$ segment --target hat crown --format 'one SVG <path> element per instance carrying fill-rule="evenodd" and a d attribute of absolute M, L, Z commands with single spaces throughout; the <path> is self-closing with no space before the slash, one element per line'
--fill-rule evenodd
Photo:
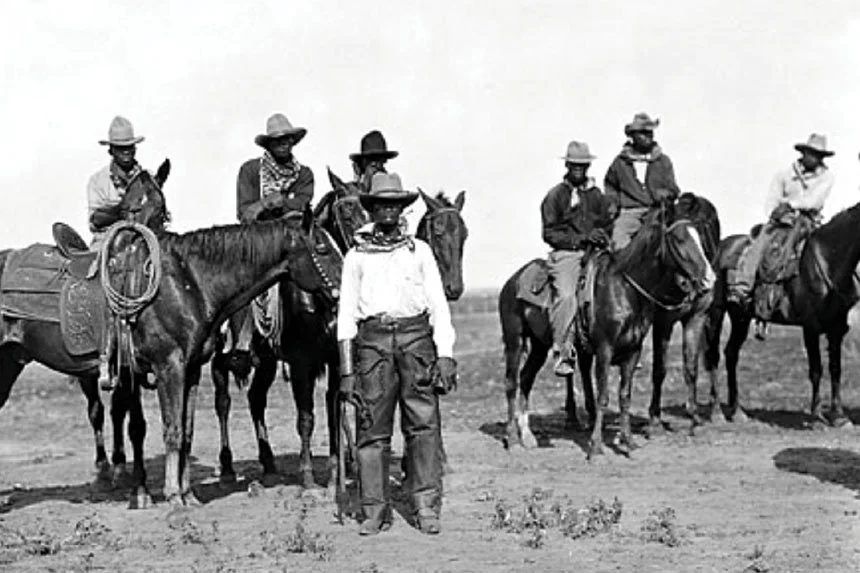
<path fill-rule="evenodd" d="M 592 158 L 589 147 L 586 142 L 572 141 L 568 144 L 566 155 L 568 159 L 577 159 L 590 160 Z"/>
<path fill-rule="evenodd" d="M 294 130 L 294 127 L 285 115 L 281 113 L 275 113 L 268 118 L 266 124 L 266 135 L 271 136 L 282 134 L 286 132 Z"/>
<path fill-rule="evenodd" d="M 375 195 L 392 193 L 403 193 L 403 188 L 401 178 L 397 173 L 392 173 L 378 172 L 373 175 L 369 192 L 370 195 Z"/>
<path fill-rule="evenodd" d="M 826 157 L 834 154 L 834 152 L 827 147 L 827 138 L 825 135 L 817 133 L 812 133 L 810 135 L 805 143 L 799 143 L 795 145 L 795 149 L 802 152 L 806 150 L 814 152 Z"/>
<path fill-rule="evenodd" d="M 629 134 L 630 132 L 639 131 L 653 131 L 660 123 L 659 119 L 655 119 L 645 112 L 640 112 L 635 114 L 632 121 L 625 126 L 625 133 Z"/>
<path fill-rule="evenodd" d="M 127 140 L 135 138 L 133 124 L 127 119 L 121 116 L 115 116 L 111 122 L 108 132 L 108 138 L 110 141 L 119 140 Z"/>
<path fill-rule="evenodd" d="M 360 143 L 361 154 L 368 154 L 376 152 L 388 152 L 387 143 L 382 133 L 376 129 L 363 136 Z"/>

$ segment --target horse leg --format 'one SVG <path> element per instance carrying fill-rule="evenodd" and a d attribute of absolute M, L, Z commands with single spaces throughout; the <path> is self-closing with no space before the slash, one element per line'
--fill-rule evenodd
<path fill-rule="evenodd" d="M 803 331 L 804 343 L 807 355 L 808 363 L 808 374 L 812 387 L 812 399 L 810 408 L 810 412 L 813 419 L 813 423 L 817 425 L 828 422 L 823 414 L 820 396 L 820 382 L 823 372 L 820 349 L 819 334 L 804 326 Z"/>
<path fill-rule="evenodd" d="M 597 397 L 596 412 L 594 420 L 594 425 L 589 443 L 588 454 L 587 456 L 589 460 L 596 456 L 604 454 L 604 445 L 602 431 L 605 412 L 608 407 L 609 398 L 608 393 L 608 378 L 611 361 L 611 356 L 612 350 L 607 343 L 603 343 L 597 350 L 595 355 L 596 361 L 595 376 L 597 383 Z"/>
<path fill-rule="evenodd" d="M 214 389 L 214 405 L 219 424 L 221 445 L 219 456 L 219 474 L 221 483 L 232 483 L 236 481 L 236 474 L 233 465 L 233 457 L 229 437 L 229 418 L 231 406 L 231 398 L 229 388 L 229 380 L 228 355 L 217 351 L 210 362 L 210 371 Z"/>
<path fill-rule="evenodd" d="M 523 445 L 521 439 L 517 422 L 519 415 L 517 407 L 517 396 L 519 385 L 520 366 L 524 350 L 522 338 L 518 334 L 514 336 L 506 336 L 504 352 L 506 365 L 505 372 L 505 387 L 508 410 L 508 417 L 506 427 L 507 436 L 506 440 L 508 449 Z"/>
<path fill-rule="evenodd" d="M 255 370 L 248 392 L 248 403 L 258 443 L 258 458 L 263 467 L 263 481 L 268 482 L 277 478 L 278 473 L 274 460 L 274 456 L 269 441 L 265 418 L 265 413 L 267 406 L 267 394 L 276 376 L 277 364 L 277 359 L 269 353 L 261 353 L 259 357 L 259 364 Z"/>
<path fill-rule="evenodd" d="M 185 406 L 181 457 L 180 491 L 183 504 L 187 506 L 201 506 L 191 487 L 191 454 L 194 430 L 194 420 L 196 408 L 196 402 L 201 372 L 201 366 L 188 367 L 188 372 L 185 390 Z"/>
<path fill-rule="evenodd" d="M 291 375 L 290 380 L 297 412 L 296 428 L 300 438 L 301 446 L 299 457 L 299 471 L 303 488 L 310 489 L 316 486 L 313 473 L 313 467 L 311 441 L 315 423 L 313 396 L 318 369 L 306 359 L 301 361 L 295 361 L 290 364 Z"/>
<path fill-rule="evenodd" d="M 537 441 L 530 429 L 530 394 L 533 388 L 535 380 L 546 359 L 549 349 L 546 345 L 533 341 L 528 355 L 520 373 L 520 413 L 518 424 L 521 435 L 521 444 L 528 449 L 537 447 Z"/>
<path fill-rule="evenodd" d="M 683 337 L 682 344 L 684 375 L 685 382 L 688 391 L 687 396 L 686 411 L 692 422 L 692 430 L 703 423 L 698 411 L 697 383 L 699 363 L 699 352 L 703 334 L 704 325 L 706 318 L 704 314 L 696 314 L 683 321 Z"/>
<path fill-rule="evenodd" d="M 722 410 L 719 394 L 719 381 L 720 341 L 725 311 L 724 306 L 718 302 L 716 297 L 718 293 L 715 293 L 715 299 L 708 313 L 704 326 L 704 359 L 705 369 L 708 374 L 710 385 L 710 422 L 716 424 L 724 424 L 726 420 Z"/>
<path fill-rule="evenodd" d="M 585 400 L 586 411 L 589 417 L 588 426 L 583 430 L 592 429 L 595 422 L 596 414 L 595 400 L 593 386 L 592 373 L 591 371 L 594 360 L 594 356 L 586 352 L 581 348 L 577 350 L 577 362 L 579 367 Z"/>
<path fill-rule="evenodd" d="M 168 503 L 175 506 L 183 504 L 180 483 L 180 469 L 181 450 L 183 445 L 185 398 L 185 369 L 177 350 L 164 363 L 159 365 L 155 374 L 158 381 L 157 388 L 162 420 L 163 438 L 165 449 L 164 495 Z"/>
<path fill-rule="evenodd" d="M 0 410 L 3 407 L 8 399 L 11 389 L 24 367 L 25 363 L 16 359 L 15 345 L 10 343 L 4 346 L 0 346 Z"/>
<path fill-rule="evenodd" d="M 842 342 L 844 335 L 845 329 L 839 329 L 828 333 L 828 359 L 829 371 L 831 379 L 831 422 L 834 427 L 841 428 L 853 427 L 850 419 L 845 415 L 841 398 L 841 356 Z"/>
<path fill-rule="evenodd" d="M 125 451 L 125 421 L 130 405 L 129 386 L 132 381 L 125 379 L 119 379 L 111 395 L 110 415 L 113 429 L 113 449 L 111 459 L 113 465 L 112 482 L 114 488 L 121 487 L 126 481 L 128 476 L 126 467 L 127 459 Z"/>
<path fill-rule="evenodd" d="M 639 361 L 641 350 L 631 354 L 621 365 L 620 370 L 621 378 L 619 386 L 619 395 L 620 427 L 619 438 L 622 451 L 629 456 L 631 452 L 639 447 L 633 438 L 630 417 L 630 411 L 632 388 L 632 382 L 635 370 Z"/>
<path fill-rule="evenodd" d="M 95 447 L 96 454 L 95 461 L 97 483 L 103 483 L 109 481 L 110 471 L 110 464 L 107 458 L 105 447 L 103 431 L 104 427 L 105 409 L 99 395 L 97 380 L 94 376 L 82 376 L 77 378 L 78 383 L 87 401 L 88 418 L 94 433 Z"/>
<path fill-rule="evenodd" d="M 133 455 L 132 488 L 129 505 L 129 509 L 146 509 L 152 506 L 152 500 L 146 484 L 147 478 L 145 467 L 144 442 L 146 437 L 147 427 L 141 400 L 141 379 L 145 380 L 146 374 L 134 374 L 130 383 L 131 389 L 128 395 L 129 423 L 128 434 L 132 445 Z"/>
<path fill-rule="evenodd" d="M 731 326 L 731 332 L 724 350 L 726 365 L 729 407 L 729 418 L 734 422 L 746 422 L 747 418 L 739 402 L 739 398 L 737 374 L 737 367 L 740 355 L 740 351 L 747 337 L 752 317 L 738 309 L 737 312 L 730 312 Z"/>
<path fill-rule="evenodd" d="M 666 362 L 669 343 L 673 324 L 669 323 L 667 318 L 658 314 L 652 326 L 653 355 L 652 376 L 652 395 L 649 410 L 649 422 L 648 433 L 649 437 L 665 432 L 665 428 L 661 416 L 662 389 L 667 371 Z"/>

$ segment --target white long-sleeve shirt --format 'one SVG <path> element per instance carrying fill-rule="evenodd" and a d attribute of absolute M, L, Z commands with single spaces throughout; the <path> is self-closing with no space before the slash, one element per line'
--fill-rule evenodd
<path fill-rule="evenodd" d="M 821 166 L 814 172 L 810 173 L 804 172 L 802 166 L 796 161 L 791 167 L 776 174 L 771 184 L 765 204 L 766 218 L 781 203 L 788 203 L 792 208 L 797 209 L 821 211 L 827 198 L 830 194 L 834 183 L 834 177 L 831 171 L 825 166 Z"/>
<path fill-rule="evenodd" d="M 427 311 L 433 331 L 433 338 L 439 357 L 453 357 L 453 348 L 456 337 L 437 265 L 430 248 L 424 241 L 414 239 L 415 248 L 412 252 L 406 245 L 389 252 L 361 252 L 354 248 L 348 251 L 344 259 L 337 324 L 337 337 L 339 341 L 356 337 L 359 321 L 379 314 L 400 318 L 415 316 Z"/>

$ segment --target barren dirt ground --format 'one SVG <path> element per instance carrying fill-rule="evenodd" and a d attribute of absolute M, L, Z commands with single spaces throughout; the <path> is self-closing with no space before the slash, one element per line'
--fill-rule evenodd
<path fill-rule="evenodd" d="M 354 520 L 342 525 L 333 522 L 334 504 L 322 490 L 302 493 L 298 485 L 294 409 L 288 386 L 278 382 L 270 394 L 268 420 L 282 480 L 261 488 L 257 454 L 245 398 L 233 387 L 232 441 L 240 478 L 236 485 L 222 486 L 217 479 L 218 430 L 208 373 L 204 376 L 196 420 L 194 482 L 202 507 L 172 511 L 161 498 L 163 464 L 160 419 L 154 392 L 144 396 L 149 429 L 146 444 L 150 488 L 157 504 L 150 510 L 129 511 L 126 490 L 95 482 L 93 443 L 82 394 L 66 378 L 34 365 L 25 369 L 0 417 L 0 571 L 284 571 L 429 572 L 437 571 L 852 572 L 860 570 L 860 429 L 813 431 L 806 415 L 810 393 L 800 335 L 797 329 L 776 329 L 767 342 L 748 341 L 741 363 L 741 394 L 750 422 L 702 427 L 692 435 L 682 413 L 684 395 L 676 331 L 664 401 L 671 432 L 649 439 L 636 435 L 642 447 L 629 458 L 610 450 L 595 462 L 587 462 L 583 449 L 587 435 L 564 431 L 563 385 L 545 368 L 533 394 L 538 449 L 506 451 L 502 441 L 505 410 L 501 343 L 496 315 L 457 317 L 461 388 L 443 403 L 444 436 L 453 472 L 446 477 L 442 535 L 424 537 L 398 515 L 391 531 L 372 538 L 359 538 Z M 859 357 L 846 356 L 844 400 L 853 423 L 860 425 Z M 644 425 L 650 391 L 650 355 L 637 373 L 633 402 L 638 430 Z M 324 480 L 326 444 L 322 390 L 318 389 L 315 447 L 318 480 Z M 707 399 L 707 379 L 699 377 L 700 404 Z"/>

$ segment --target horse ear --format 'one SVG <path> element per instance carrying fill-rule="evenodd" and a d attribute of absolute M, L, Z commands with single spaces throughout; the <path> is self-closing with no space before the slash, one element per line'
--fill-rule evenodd
<path fill-rule="evenodd" d="M 163 162 L 159 167 L 155 175 L 155 179 L 159 186 L 163 186 L 167 179 L 170 173 L 171 169 L 171 163 L 168 157 Z"/>
<path fill-rule="evenodd" d="M 342 189 L 347 185 L 333 172 L 329 166 L 327 166 L 328 177 L 333 189 L 337 191 Z"/>
<path fill-rule="evenodd" d="M 427 206 L 430 210 L 434 210 L 438 209 L 438 205 L 436 201 L 431 197 L 424 192 L 420 187 L 416 187 L 421 197 L 424 201 Z"/>
<path fill-rule="evenodd" d="M 456 197 L 454 204 L 455 208 L 461 212 L 465 202 L 465 190 L 461 190 Z"/>

